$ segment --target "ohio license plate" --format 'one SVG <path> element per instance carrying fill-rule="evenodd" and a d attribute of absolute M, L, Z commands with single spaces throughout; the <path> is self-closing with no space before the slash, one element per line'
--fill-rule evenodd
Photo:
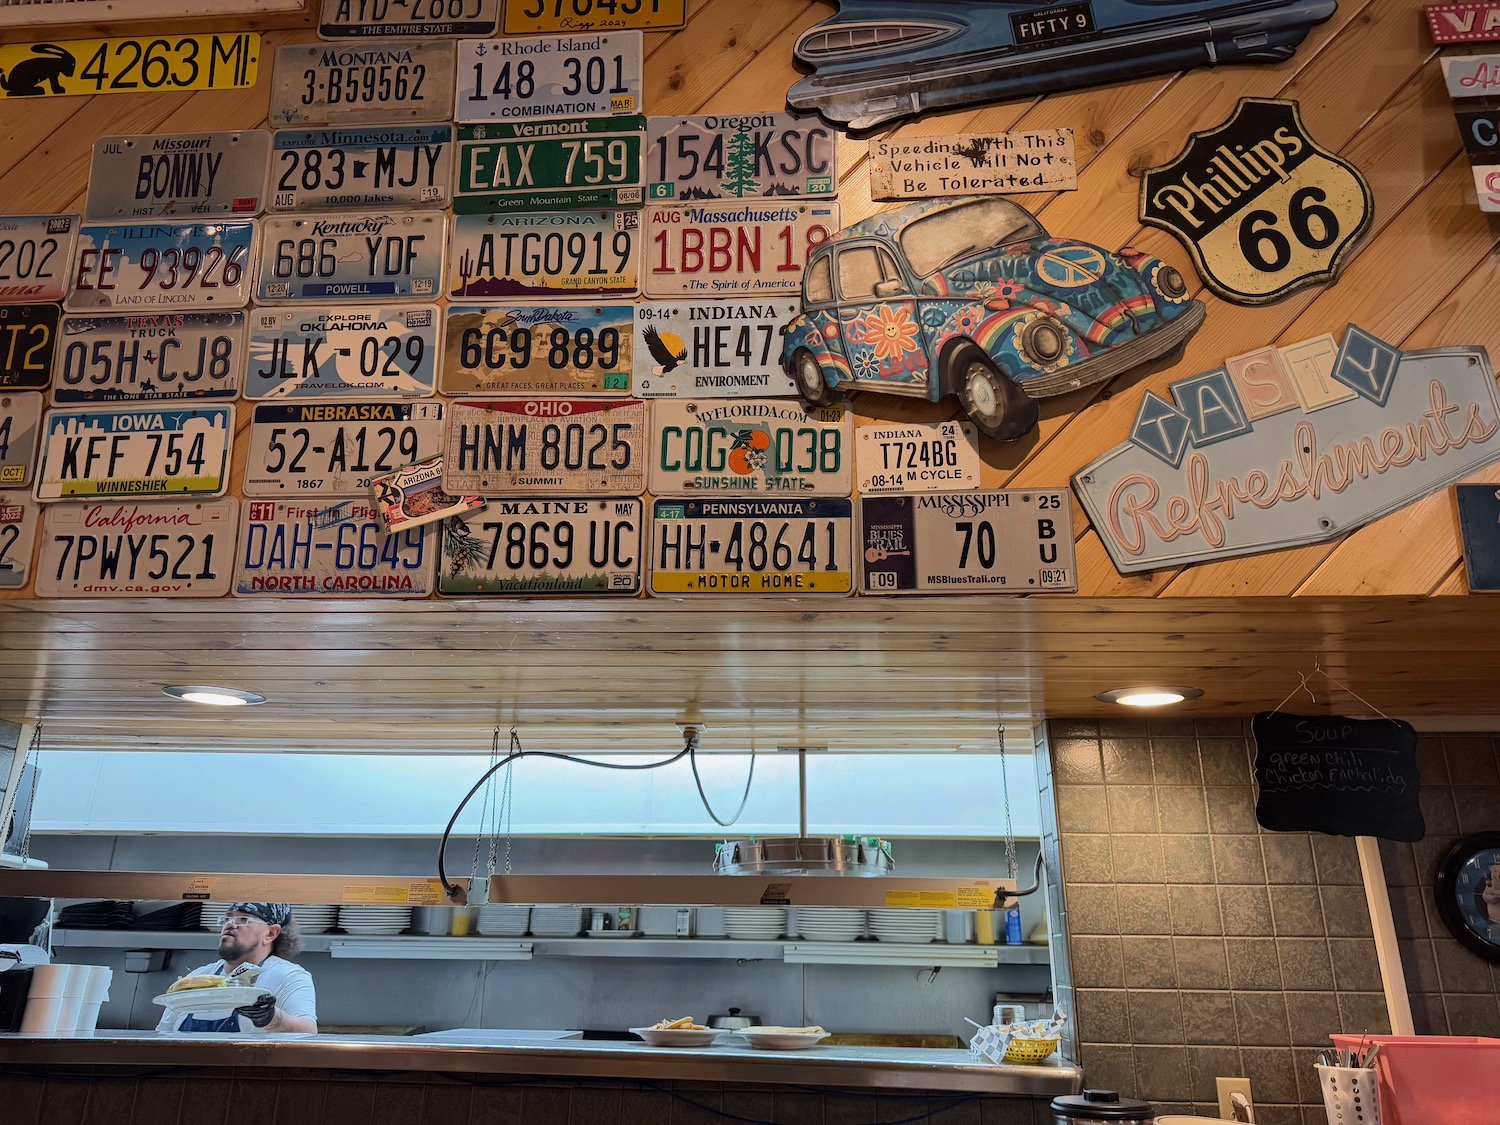
<path fill-rule="evenodd" d="M 646 117 L 631 116 L 614 118 L 593 118 L 565 122 L 471 125 L 459 129 L 457 192 L 453 208 L 460 213 L 499 213 L 525 210 L 634 205 L 642 202 L 642 153 L 645 143 Z"/>
<path fill-rule="evenodd" d="M 42 216 L 0 216 L 0 303 L 61 301 L 67 291 L 78 228 L 78 217 L 74 215 L 46 215 Z"/>
<path fill-rule="evenodd" d="M 776 113 L 651 118 L 649 123 L 648 198 L 652 200 L 832 196 L 836 190 L 836 131 L 814 118 L 780 112 Z"/>
<path fill-rule="evenodd" d="M 146 36 L 103 39 L 55 40 L 44 43 L 11 42 L 0 46 L 0 71 L 9 77 L 0 89 L 0 98 L 109 94 L 116 93 L 137 94 L 154 91 L 217 90 L 248 88 L 256 84 L 262 37 L 256 32 L 218 34 Z"/>
<path fill-rule="evenodd" d="M 249 301 L 256 231 L 252 219 L 206 223 L 155 223 L 124 225 L 85 225 L 80 229 L 72 271 L 72 287 L 64 307 L 81 312 L 130 309 L 243 308 Z"/>
<path fill-rule="evenodd" d="M 957 488 L 977 488 L 980 482 L 981 464 L 977 448 L 977 430 L 971 422 L 949 421 L 933 425 L 885 423 L 860 427 L 856 434 L 858 491 L 862 494 L 951 491 Z"/>
<path fill-rule="evenodd" d="M 450 298 L 477 300 L 502 300 L 515 297 L 557 298 L 564 297 L 634 296 L 638 292 L 639 210 L 615 210 L 494 215 L 457 215 L 454 220 L 450 254 Z"/>
<path fill-rule="evenodd" d="M 444 206 L 451 201 L 452 125 L 379 126 L 342 129 L 281 130 L 276 133 L 269 188 L 271 210 L 283 212 L 305 212 L 367 207 Z"/>
<path fill-rule="evenodd" d="M 209 501 L 106 502 L 47 506 L 44 513 L 43 534 L 34 592 L 42 597 L 115 596 L 222 596 L 228 593 L 232 574 L 238 500 L 228 497 Z"/>
<path fill-rule="evenodd" d="M 330 300 L 432 298 L 441 292 L 445 227 L 445 215 L 437 210 L 407 213 L 346 214 L 317 217 L 273 216 L 265 219 L 257 301 L 326 301 Z"/>
<path fill-rule="evenodd" d="M 35 494 L 38 500 L 85 499 L 100 497 L 217 496 L 225 491 L 234 426 L 233 406 L 206 406 L 194 408 L 149 407 L 114 411 L 53 409 L 45 419 Z"/>
<path fill-rule="evenodd" d="M 245 396 L 250 399 L 371 398 L 422 398 L 434 394 L 438 354 L 439 314 L 436 306 L 404 307 L 334 307 L 322 309 L 255 309 L 250 340 Z"/>
<path fill-rule="evenodd" d="M 1066 490 L 1009 490 L 865 497 L 861 498 L 864 566 L 863 591 L 867 593 L 1024 593 L 1077 590 L 1077 579 L 1070 498 Z"/>
<path fill-rule="evenodd" d="M 626 395 L 630 391 L 632 359 L 632 305 L 514 306 L 497 307 L 449 306 L 440 389 L 448 395 Z"/>
<path fill-rule="evenodd" d="M 788 204 L 769 200 L 744 203 L 716 203 L 681 206 L 647 206 L 648 244 L 644 289 L 647 296 L 749 296 L 796 292 L 801 285 L 802 271 L 811 252 L 840 228 L 838 204 L 831 202 Z"/>
<path fill-rule="evenodd" d="M 461 40 L 458 44 L 458 75 L 455 121 L 474 122 L 561 119 L 639 113 L 641 109 L 642 39 L 638 30 L 611 33 Z"/>
<path fill-rule="evenodd" d="M 453 43 L 393 40 L 370 41 L 333 44 L 284 46 L 278 49 L 270 99 L 269 119 L 273 128 L 306 125 L 348 125 L 360 123 L 437 122 L 449 119 L 454 97 L 454 52 Z"/>
<path fill-rule="evenodd" d="M 227 132 L 162 135 L 123 135 L 100 137 L 94 144 L 85 217 L 94 221 L 131 220 L 193 216 L 255 215 L 263 208 L 271 135 L 262 129 Z"/>
<path fill-rule="evenodd" d="M 40 521 L 40 508 L 28 497 L 21 494 L 0 494 L 0 589 L 21 589 L 29 584 L 33 571 L 32 567 L 37 532 Z"/>
<path fill-rule="evenodd" d="M 766 499 L 719 498 L 688 500 L 656 500 L 653 507 L 650 590 L 653 594 L 715 593 L 850 593 L 853 588 L 852 551 L 852 504 L 848 498 Z"/>
<path fill-rule="evenodd" d="M 798 400 L 741 399 L 726 401 L 661 401 L 653 405 L 653 452 L 647 490 L 657 496 L 707 492 L 772 493 L 803 495 L 849 495 L 852 481 L 851 418 L 842 405 L 810 409 Z"/>
<path fill-rule="evenodd" d="M 60 355 L 52 386 L 52 400 L 55 404 L 202 399 L 232 399 L 238 396 L 244 364 L 246 313 L 237 310 L 205 313 L 169 313 L 103 317 L 71 315 L 63 319 L 60 337 Z"/>
<path fill-rule="evenodd" d="M 456 495 L 501 496 L 505 495 L 638 494 L 644 491 L 646 452 L 646 403 L 637 400 L 603 401 L 553 399 L 517 401 L 458 402 L 451 405 L 443 477 L 444 490 Z"/>
<path fill-rule="evenodd" d="M 322 0 L 318 37 L 328 40 L 336 40 L 384 35 L 399 36 L 493 36 L 497 29 L 501 0 Z"/>
<path fill-rule="evenodd" d="M 0 393 L 0 487 L 9 488 L 27 487 L 33 482 L 32 469 L 39 438 L 43 404 L 42 394 L 33 392 Z"/>
<path fill-rule="evenodd" d="M 373 478 L 442 452 L 442 403 L 381 403 L 261 404 L 254 407 L 243 492 L 251 497 L 282 497 L 303 493 L 336 496 L 368 497 Z"/>
<path fill-rule="evenodd" d="M 547 500 L 491 500 L 482 512 L 447 519 L 443 525 L 443 559 L 438 580 L 439 594 L 636 594 L 641 590 L 642 502 L 639 498 L 605 499 L 575 499 Z"/>
<path fill-rule="evenodd" d="M 580 32 L 601 29 L 633 29 L 652 30 L 684 27 L 686 17 L 686 0 L 512 0 L 505 9 L 505 34 L 513 35 L 566 31 Z"/>
<path fill-rule="evenodd" d="M 715 398 L 793 395 L 796 387 L 781 366 L 782 326 L 801 312 L 800 301 L 784 298 L 765 298 L 757 300 L 646 301 L 635 305 L 636 342 L 634 376 L 635 393 L 644 398 Z"/>
<path fill-rule="evenodd" d="M 432 591 L 437 539 L 436 531 L 420 526 L 386 534 L 370 501 L 309 498 L 299 501 L 246 501 L 234 571 L 233 592 L 237 595 L 326 595 L 338 593 L 398 597 L 423 597 Z"/>
<path fill-rule="evenodd" d="M 0 390 L 46 390 L 50 383 L 52 366 L 62 309 L 56 304 L 0 305 Z"/>

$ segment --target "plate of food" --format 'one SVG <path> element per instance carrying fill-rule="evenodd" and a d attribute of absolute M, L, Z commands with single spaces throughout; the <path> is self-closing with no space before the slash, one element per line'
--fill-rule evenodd
<path fill-rule="evenodd" d="M 690 1017 L 681 1017 L 677 1019 L 665 1019 L 649 1027 L 629 1028 L 650 1046 L 689 1047 L 711 1045 L 722 1032 L 717 1029 L 698 1024 Z"/>
<path fill-rule="evenodd" d="M 768 1025 L 758 1025 L 753 1027 L 738 1029 L 735 1033 L 745 1038 L 752 1047 L 769 1050 L 793 1050 L 810 1048 L 831 1034 L 820 1026 L 791 1027 Z"/>
<path fill-rule="evenodd" d="M 191 1014 L 202 1017 L 222 1017 L 233 1013 L 235 1009 L 252 1004 L 262 996 L 271 994 L 269 990 L 261 987 L 249 980 L 209 975 L 197 975 L 180 978 L 163 994 L 153 998 L 153 1002 L 164 1007 L 174 1014 Z"/>

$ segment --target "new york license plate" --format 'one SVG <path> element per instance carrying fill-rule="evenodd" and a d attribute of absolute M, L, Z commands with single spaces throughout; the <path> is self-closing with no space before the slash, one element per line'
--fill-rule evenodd
<path fill-rule="evenodd" d="M 72 288 L 64 304 L 68 310 L 81 312 L 134 309 L 243 308 L 249 301 L 256 232 L 252 219 L 205 223 L 154 223 L 122 225 L 84 225 L 79 232 L 72 270 Z"/>
<path fill-rule="evenodd" d="M 368 497 L 373 478 L 442 452 L 443 405 L 439 403 L 351 403 L 259 404 L 254 408 L 243 491 L 247 497 L 283 497 L 304 494 Z"/>
<path fill-rule="evenodd" d="M 653 452 L 647 488 L 654 496 L 700 494 L 705 492 L 848 496 L 852 483 L 851 418 L 842 405 L 810 409 L 798 400 L 740 399 L 724 401 L 660 401 L 653 406 Z"/>
<path fill-rule="evenodd" d="M 345 214 L 316 217 L 271 216 L 265 219 L 257 300 L 270 302 L 433 298 L 441 293 L 446 217 L 438 210 L 406 213 Z"/>
<path fill-rule="evenodd" d="M 362 596 L 421 597 L 431 593 L 438 537 L 434 528 L 414 527 L 386 534 L 370 501 L 309 498 L 299 501 L 246 501 L 234 570 L 233 593 L 240 596 L 349 594 Z"/>
<path fill-rule="evenodd" d="M 455 495 L 501 496 L 505 495 L 638 494 L 644 491 L 646 452 L 646 403 L 637 400 L 603 401 L 553 399 L 517 401 L 458 402 L 451 405 L 443 477 L 443 489 Z"/>
<path fill-rule="evenodd" d="M 284 46 L 278 49 L 270 99 L 270 124 L 275 128 L 306 125 L 346 126 L 359 123 L 438 122 L 449 119 L 454 97 L 454 48 L 452 42 L 409 40 L 372 40 L 334 44 Z"/>
<path fill-rule="evenodd" d="M 488 301 L 519 297 L 555 298 L 562 297 L 634 296 L 638 292 L 639 210 L 616 210 L 493 215 L 456 215 L 450 249 L 450 298 Z"/>
<path fill-rule="evenodd" d="M 781 366 L 782 326 L 801 312 L 800 301 L 787 298 L 764 298 L 756 300 L 645 301 L 635 305 L 636 342 L 634 376 L 635 393 L 644 398 L 715 398 L 795 395 L 795 386 Z"/>
<path fill-rule="evenodd" d="M 478 594 L 636 594 L 641 589 L 642 501 L 638 498 L 604 499 L 577 498 L 550 500 L 490 500 L 484 510 L 443 521 L 443 558 L 438 581 L 438 593 L 453 595 Z"/>
<path fill-rule="evenodd" d="M 936 492 L 978 487 L 981 475 L 981 463 L 977 448 L 977 430 L 971 422 L 948 421 L 936 424 L 882 423 L 860 427 L 857 432 L 856 453 L 858 490 L 862 494 L 913 492 Z"/>
<path fill-rule="evenodd" d="M 648 198 L 653 200 L 831 196 L 836 191 L 836 132 L 818 119 L 780 112 L 774 113 L 651 118 L 649 127 Z"/>
<path fill-rule="evenodd" d="M 151 407 L 117 410 L 52 410 L 45 418 L 35 493 L 39 501 L 111 497 L 216 496 L 225 491 L 234 425 L 232 405 L 187 408 Z"/>
<path fill-rule="evenodd" d="M 505 33 L 510 36 L 563 31 L 577 32 L 605 29 L 634 29 L 653 30 L 684 27 L 686 15 L 686 0 L 511 0 L 505 8 Z"/>
<path fill-rule="evenodd" d="M 675 206 L 646 206 L 648 247 L 643 289 L 647 296 L 751 296 L 796 292 L 800 286 L 803 269 L 811 252 L 840 228 L 838 205 L 830 201 L 813 204 L 766 200 L 743 203 L 716 203 Z"/>
<path fill-rule="evenodd" d="M 40 508 L 27 495 L 13 494 L 0 494 L 0 589 L 21 589 L 28 585 L 32 577 L 37 532 L 40 521 Z"/>
<path fill-rule="evenodd" d="M 640 113 L 641 109 L 642 39 L 639 30 L 609 33 L 464 40 L 458 42 L 458 75 L 455 120 L 459 122 L 531 121 Z"/>
<path fill-rule="evenodd" d="M 66 294 L 79 223 L 77 215 L 44 215 L 40 216 L 0 216 L 0 303 L 61 301 Z"/>
<path fill-rule="evenodd" d="M 52 385 L 52 401 L 59 405 L 108 402 L 236 398 L 245 364 L 245 314 L 244 310 L 199 313 L 165 313 L 128 316 L 68 316 L 63 319 L 60 337 L 60 354 Z"/>
<path fill-rule="evenodd" d="M 254 310 L 244 396 L 251 399 L 368 398 L 422 398 L 434 394 L 439 345 L 439 312 L 435 306 L 401 307 L 334 307 L 322 309 L 259 309 Z"/>
<path fill-rule="evenodd" d="M 492 36 L 497 30 L 501 0 L 323 0 L 318 32 L 320 39 L 335 40 L 380 36 Z"/>
<path fill-rule="evenodd" d="M 56 304 L 0 305 L 0 390 L 46 390 L 50 382 L 62 308 Z"/>
<path fill-rule="evenodd" d="M 459 129 L 457 192 L 453 208 L 460 213 L 499 213 L 525 210 L 636 205 L 642 202 L 642 154 L 645 144 L 646 117 L 630 116 L 558 122 L 471 125 Z"/>
<path fill-rule="evenodd" d="M 233 569 L 237 500 L 230 497 L 208 501 L 106 502 L 46 506 L 34 592 L 41 597 L 114 596 L 222 596 L 228 593 Z"/>
<path fill-rule="evenodd" d="M 728 498 L 653 501 L 649 592 L 661 595 L 704 593 L 849 594 L 853 589 L 852 548 L 852 504 L 848 498 L 742 499 Z"/>
<path fill-rule="evenodd" d="M 39 438 L 44 396 L 35 392 L 0 393 L 0 487 L 9 488 L 29 487 L 33 479 L 32 468 Z"/>
<path fill-rule="evenodd" d="M 276 133 L 269 188 L 271 210 L 281 212 L 305 212 L 367 207 L 444 206 L 452 199 L 452 125 L 375 126 L 337 129 L 280 130 Z"/>
<path fill-rule="evenodd" d="M 630 392 L 632 360 L 632 305 L 588 306 L 509 305 L 497 307 L 449 306 L 440 389 L 448 395 L 610 395 L 622 397 Z"/>
<path fill-rule="evenodd" d="M 100 137 L 94 144 L 86 209 L 86 218 L 98 222 L 196 216 L 255 215 L 263 208 L 271 135 L 261 129 L 227 132 L 162 135 L 123 135 Z"/>

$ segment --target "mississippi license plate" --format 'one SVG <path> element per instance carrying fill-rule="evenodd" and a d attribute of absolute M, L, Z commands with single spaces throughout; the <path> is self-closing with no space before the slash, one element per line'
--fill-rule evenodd
<path fill-rule="evenodd" d="M 443 407 L 440 403 L 345 403 L 258 405 L 254 408 L 243 494 L 258 497 L 282 497 L 299 493 L 368 497 L 373 478 L 441 452 Z"/>
<path fill-rule="evenodd" d="M 328 40 L 382 36 L 493 36 L 497 30 L 501 0 L 322 0 L 318 37 Z"/>
<path fill-rule="evenodd" d="M 40 517 L 40 507 L 28 497 L 20 494 L 0 494 L 0 589 L 21 589 L 28 585 L 31 579 L 36 538 Z"/>
<path fill-rule="evenodd" d="M 440 295 L 446 219 L 442 212 L 424 211 L 408 213 L 346 214 L 323 217 L 273 216 L 265 219 L 257 300 L 269 302 L 431 298 Z"/>
<path fill-rule="evenodd" d="M 42 216 L 0 216 L 0 303 L 61 301 L 67 291 L 78 228 L 78 217 L 74 215 L 46 215 Z"/>
<path fill-rule="evenodd" d="M 566 122 L 471 125 L 459 129 L 457 192 L 453 208 L 460 213 L 498 213 L 524 210 L 635 205 L 642 202 L 642 154 L 645 144 L 646 117 L 593 118 Z"/>
<path fill-rule="evenodd" d="M 642 83 L 642 36 L 637 30 L 611 33 L 461 40 L 458 44 L 458 77 L 454 119 L 460 123 L 473 122 L 562 119 L 640 113 Z"/>
<path fill-rule="evenodd" d="M 123 135 L 100 137 L 94 144 L 85 217 L 98 222 L 193 216 L 255 215 L 263 208 L 271 135 L 261 129 L 227 132 L 161 135 Z"/>
<path fill-rule="evenodd" d="M 55 40 L 44 43 L 11 43 L 0 45 L 0 69 L 9 79 L 0 86 L 0 98 L 110 94 L 114 93 L 139 94 L 155 91 L 216 90 L 248 88 L 256 84 L 262 37 L 256 32 L 222 34 L 143 36 L 103 39 Z"/>
<path fill-rule="evenodd" d="M 632 359 L 632 309 L 631 305 L 513 306 L 496 307 L 449 306 L 440 389 L 447 395 L 611 395 L 622 397 L 630 392 Z"/>
<path fill-rule="evenodd" d="M 246 312 L 238 311 L 148 314 L 133 316 L 68 316 L 63 319 L 60 337 L 60 355 L 52 385 L 52 402 L 59 405 L 106 402 L 179 400 L 188 398 L 233 399 L 238 395 L 244 363 Z"/>
<path fill-rule="evenodd" d="M 710 499 L 653 501 L 650 592 L 659 595 L 694 593 L 822 593 L 847 594 L 853 591 L 852 546 L 852 504 L 848 498 L 766 499 Z"/>
<path fill-rule="evenodd" d="M 308 125 L 348 125 L 360 123 L 437 122 L 449 119 L 454 97 L 454 48 L 451 42 L 374 40 L 336 44 L 284 46 L 278 49 L 270 99 L 269 119 L 273 128 Z"/>
<path fill-rule="evenodd" d="M 269 190 L 271 210 L 283 212 L 305 212 L 367 207 L 444 206 L 451 200 L 452 125 L 384 126 L 338 129 L 281 130 L 276 133 Z"/>
<path fill-rule="evenodd" d="M 811 252 L 840 228 L 838 205 L 834 202 L 789 204 L 769 200 L 744 203 L 646 207 L 648 244 L 644 286 L 646 296 L 750 296 L 796 292 L 800 287 L 803 269 Z"/>
<path fill-rule="evenodd" d="M 780 112 L 776 113 L 651 118 L 649 123 L 648 198 L 653 200 L 828 196 L 835 194 L 837 132 L 815 118 Z"/>
<path fill-rule="evenodd" d="M 188 409 L 163 407 L 116 410 L 52 410 L 45 419 L 35 494 L 40 501 L 104 497 L 217 496 L 225 491 L 234 426 L 233 406 L 207 406 Z"/>
<path fill-rule="evenodd" d="M 207 501 L 106 502 L 46 506 L 34 593 L 42 597 L 114 596 L 222 596 L 228 593 L 232 576 L 238 501 L 230 497 Z"/>
<path fill-rule="evenodd" d="M 309 498 L 299 501 L 246 501 L 234 570 L 233 593 L 240 596 L 357 594 L 396 597 L 423 597 L 432 591 L 437 539 L 436 531 L 420 526 L 386 534 L 370 501 Z"/>
<path fill-rule="evenodd" d="M 209 223 L 155 223 L 124 225 L 84 225 L 80 231 L 74 258 L 71 291 L 64 305 L 68 310 L 81 312 L 128 309 L 243 308 L 249 301 L 256 230 L 252 219 Z"/>
<path fill-rule="evenodd" d="M 646 452 L 646 403 L 637 400 L 605 401 L 552 399 L 517 401 L 457 402 L 450 409 L 443 479 L 444 490 L 455 495 L 503 496 L 507 495 L 638 494 L 644 491 Z"/>
<path fill-rule="evenodd" d="M 679 495 L 704 492 L 773 493 L 800 495 L 849 495 L 852 481 L 851 416 L 842 405 L 810 409 L 798 400 L 740 399 L 725 401 L 659 401 L 652 407 L 653 451 L 647 489 L 654 495 Z"/>
<path fill-rule="evenodd" d="M 454 299 L 499 300 L 516 297 L 558 298 L 565 297 L 633 296 L 638 292 L 639 210 L 616 210 L 494 215 L 456 215 L 450 252 L 450 297 Z"/>
<path fill-rule="evenodd" d="M 960 488 L 978 488 L 982 465 L 977 448 L 977 430 L 971 422 L 948 421 L 934 425 L 882 423 L 860 427 L 856 434 L 858 491 L 862 494 L 951 491 Z"/>
<path fill-rule="evenodd" d="M 580 32 L 601 29 L 631 29 L 654 30 L 684 27 L 686 17 L 686 0 L 509 0 L 505 10 L 505 33 L 509 36 L 564 31 Z"/>
<path fill-rule="evenodd" d="M 781 366 L 782 326 L 802 311 L 799 301 L 782 297 L 752 300 L 647 301 L 635 305 L 636 342 L 634 376 L 635 393 L 644 398 L 714 398 L 795 395 L 795 386 Z"/>
<path fill-rule="evenodd" d="M 641 590 L 642 502 L 639 498 L 603 499 L 578 498 L 551 500 L 490 500 L 483 511 L 450 518 L 443 523 L 443 557 L 438 580 L 439 594 L 636 594 Z"/>
<path fill-rule="evenodd" d="M 864 593 L 1024 593 L 1077 590 L 1077 579 L 1070 498 L 1066 490 L 1009 490 L 865 497 L 861 498 L 864 569 Z"/>
<path fill-rule="evenodd" d="M 62 308 L 55 304 L 0 305 L 0 390 L 46 390 L 50 382 Z"/>
<path fill-rule="evenodd" d="M 39 438 L 43 404 L 42 395 L 34 392 L 0 393 L 0 487 L 9 488 L 28 487 L 33 480 L 32 469 Z"/>
<path fill-rule="evenodd" d="M 371 398 L 422 398 L 434 394 L 439 344 L 439 313 L 437 307 L 334 307 L 323 309 L 255 309 L 250 340 L 245 396 L 250 399 Z"/>

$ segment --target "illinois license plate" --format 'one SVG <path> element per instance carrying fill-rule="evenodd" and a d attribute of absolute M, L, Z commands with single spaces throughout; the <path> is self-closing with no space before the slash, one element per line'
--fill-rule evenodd
<path fill-rule="evenodd" d="M 34 392 L 0 393 L 0 487 L 17 488 L 30 486 L 33 479 L 32 468 L 39 438 L 43 404 L 42 395 Z"/>
<path fill-rule="evenodd" d="M 50 381 L 62 308 L 56 304 L 0 305 L 0 390 L 46 390 Z"/>
<path fill-rule="evenodd" d="M 1065 490 L 1009 490 L 865 497 L 861 498 L 864 566 L 863 591 L 867 593 L 1024 593 L 1077 590 L 1077 579 L 1070 498 Z"/>
<path fill-rule="evenodd" d="M 217 496 L 225 490 L 234 425 L 233 406 L 208 406 L 193 408 L 147 407 L 112 411 L 54 409 L 45 417 L 35 494 L 39 501 L 104 497 Z"/>
<path fill-rule="evenodd" d="M 61 354 L 52 384 L 52 401 L 58 405 L 105 402 L 182 400 L 187 398 L 232 399 L 238 395 L 244 364 L 246 315 L 244 310 L 201 313 L 170 313 L 129 316 L 68 316 L 63 319 L 60 338 Z"/>
<path fill-rule="evenodd" d="M 370 501 L 309 498 L 299 501 L 246 501 L 234 570 L 233 593 L 240 596 L 353 594 L 398 597 L 423 597 L 432 591 L 437 539 L 436 530 L 418 526 L 386 534 Z"/>
<path fill-rule="evenodd" d="M 441 291 L 446 216 L 437 210 L 407 213 L 346 214 L 323 217 L 273 216 L 265 219 L 257 301 L 317 301 L 365 299 L 433 298 Z"/>
<path fill-rule="evenodd" d="M 322 0 L 318 37 L 330 40 L 386 35 L 397 36 L 493 36 L 497 30 L 501 0 Z"/>
<path fill-rule="evenodd" d="M 547 500 L 490 500 L 483 511 L 443 521 L 443 558 L 438 580 L 439 594 L 636 594 L 641 590 L 642 502 L 639 498 L 605 499 L 573 499 Z"/>
<path fill-rule="evenodd" d="M 641 109 L 642 39 L 638 30 L 611 33 L 461 40 L 458 44 L 458 74 L 455 121 L 472 122 L 561 119 L 639 113 Z"/>
<path fill-rule="evenodd" d="M 686 0 L 512 0 L 505 9 L 505 34 L 512 35 L 565 31 L 579 32 L 600 29 L 633 29 L 652 30 L 684 27 L 686 17 Z"/>
<path fill-rule="evenodd" d="M 852 548 L 852 504 L 848 498 L 766 499 L 719 498 L 687 500 L 655 500 L 653 506 L 650 590 L 653 594 L 719 593 L 847 594 L 853 591 Z"/>
<path fill-rule="evenodd" d="M 230 497 L 208 501 L 105 502 L 46 506 L 34 593 L 42 597 L 114 596 L 224 596 L 229 590 L 232 573 L 238 500 Z"/>
<path fill-rule="evenodd" d="M 44 43 L 8 43 L 0 46 L 0 70 L 9 78 L 0 88 L 0 97 L 12 98 L 123 93 L 138 94 L 154 91 L 216 90 L 248 88 L 256 84 L 262 37 L 256 32 L 218 34 L 146 36 L 103 39 L 55 40 Z"/>
<path fill-rule="evenodd" d="M 796 292 L 801 285 L 802 271 L 811 252 L 840 228 L 838 204 L 831 202 L 813 204 L 760 201 L 738 204 L 715 203 L 683 206 L 647 206 L 648 245 L 644 284 L 646 296 L 750 296 Z"/>
<path fill-rule="evenodd" d="M 175 308 L 243 308 L 250 298 L 256 227 L 252 219 L 209 223 L 153 223 L 126 225 L 83 225 L 79 234 L 72 271 L 72 287 L 64 306 L 71 311 Z"/>
<path fill-rule="evenodd" d="M 454 97 L 454 44 L 440 41 L 373 40 L 350 43 L 284 46 L 278 49 L 270 99 L 269 119 L 273 128 L 306 125 L 349 125 L 358 123 L 437 122 L 449 119 Z"/>
<path fill-rule="evenodd" d="M 307 212 L 361 207 L 444 206 L 451 200 L 452 126 L 444 124 L 333 129 L 283 130 L 276 132 L 269 191 L 271 210 L 284 212 Z"/>
<path fill-rule="evenodd" d="M 631 305 L 571 306 L 514 305 L 497 307 L 449 306 L 441 380 L 443 393 L 451 395 L 626 395 L 630 391 L 632 359 L 632 309 Z"/>
<path fill-rule="evenodd" d="M 646 403 L 637 400 L 603 401 L 551 399 L 518 401 L 459 402 L 451 405 L 443 477 L 444 490 L 457 495 L 500 495 L 638 494 L 644 491 L 646 452 Z"/>
<path fill-rule="evenodd" d="M 636 348 L 634 374 L 635 393 L 644 398 L 714 398 L 793 395 L 796 388 L 781 366 L 782 326 L 801 312 L 800 301 L 783 298 L 765 298 L 758 300 L 647 301 L 635 305 Z"/>
<path fill-rule="evenodd" d="M 441 452 L 443 406 L 439 403 L 382 403 L 262 404 L 253 409 L 243 495 L 257 497 L 282 497 L 299 494 L 369 497 L 373 478 Z"/>
<path fill-rule="evenodd" d="M 434 394 L 438 354 L 439 314 L 436 306 L 404 307 L 337 307 L 299 310 L 258 308 L 253 312 L 245 395 L 249 399 L 370 398 L 422 398 Z"/>
<path fill-rule="evenodd" d="M 653 404 L 653 452 L 647 488 L 654 495 L 680 495 L 713 492 L 809 495 L 849 495 L 852 481 L 851 417 L 842 405 L 810 409 L 798 400 L 740 399 L 725 401 L 661 401 Z"/>
<path fill-rule="evenodd" d="M 642 154 L 645 144 L 646 117 L 631 116 L 614 118 L 592 118 L 566 122 L 471 125 L 459 129 L 457 193 L 453 206 L 458 213 L 496 213 L 525 210 L 634 205 L 642 201 Z"/>
<path fill-rule="evenodd" d="M 455 299 L 492 300 L 519 297 L 556 298 L 562 296 L 633 296 L 638 292 L 639 210 L 616 210 L 493 215 L 456 215 L 450 250 L 450 297 Z"/>
<path fill-rule="evenodd" d="M 0 303 L 60 301 L 66 294 L 78 227 L 78 217 L 74 215 L 46 215 L 42 216 L 0 216 Z"/>
<path fill-rule="evenodd" d="M 0 589 L 21 589 L 28 585 L 32 577 L 37 532 L 40 521 L 40 508 L 29 497 L 19 494 L 0 494 Z"/>
<path fill-rule="evenodd" d="M 86 209 L 86 218 L 95 221 L 257 214 L 263 207 L 271 138 L 263 129 L 228 132 L 163 135 L 123 135 L 100 137 L 94 144 Z"/>
<path fill-rule="evenodd" d="M 649 123 L 648 198 L 652 200 L 832 196 L 836 190 L 836 131 L 814 118 L 780 112 L 776 113 L 651 118 Z"/>
<path fill-rule="evenodd" d="M 981 464 L 977 448 L 977 430 L 971 422 L 948 421 L 933 425 L 885 423 L 860 427 L 857 432 L 856 452 L 858 491 L 862 494 L 949 491 L 960 488 L 977 488 L 980 482 Z"/>

